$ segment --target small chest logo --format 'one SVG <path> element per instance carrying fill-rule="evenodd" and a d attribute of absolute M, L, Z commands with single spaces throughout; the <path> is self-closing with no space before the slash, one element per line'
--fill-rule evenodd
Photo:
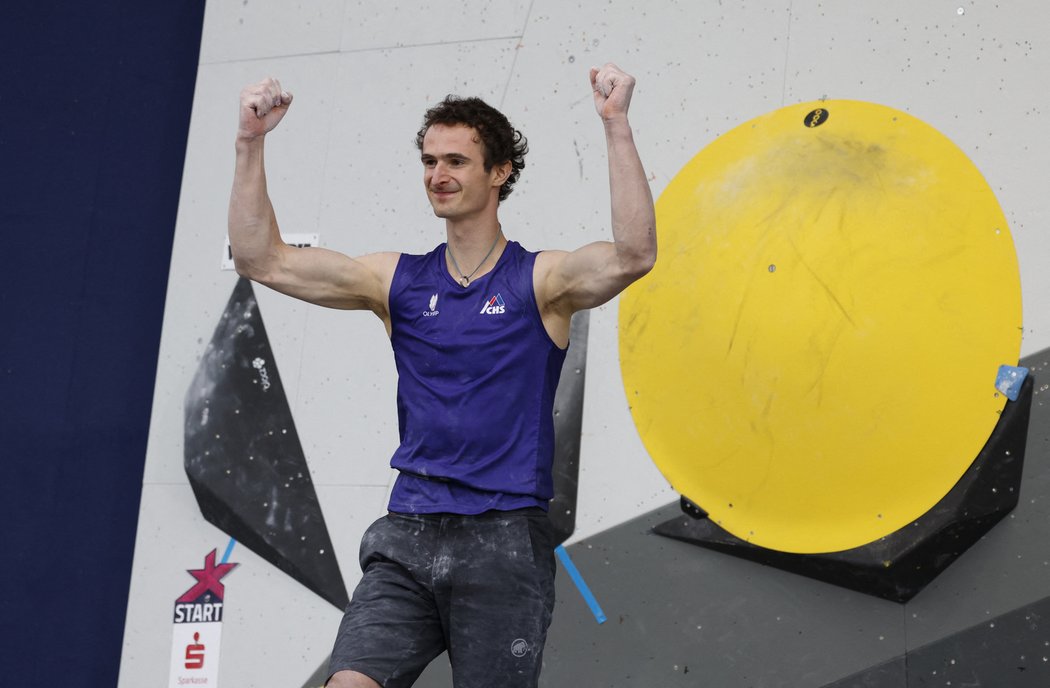
<path fill-rule="evenodd" d="M 489 315 L 502 314 L 506 312 L 505 303 L 500 293 L 498 293 L 487 300 L 479 313 L 482 314 Z"/>
<path fill-rule="evenodd" d="M 424 311 L 423 314 L 424 317 L 431 317 L 436 316 L 440 313 L 437 309 L 438 294 L 436 293 L 431 296 L 429 302 L 429 309 Z"/>

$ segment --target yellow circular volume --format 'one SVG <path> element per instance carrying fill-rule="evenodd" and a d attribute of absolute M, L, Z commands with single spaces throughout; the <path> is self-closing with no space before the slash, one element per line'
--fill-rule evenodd
<path fill-rule="evenodd" d="M 1006 402 L 994 389 L 999 364 L 1017 364 L 1021 337 L 1021 297 L 1016 256 L 1006 221 L 991 189 L 968 158 L 943 135 L 916 118 L 885 106 L 855 101 L 824 101 L 785 107 L 741 125 L 708 145 L 678 173 L 656 203 L 661 253 L 652 273 L 625 292 L 620 304 L 620 354 L 625 389 L 636 426 L 652 458 L 676 490 L 706 510 L 712 520 L 737 537 L 764 547 L 794 553 L 835 552 L 864 545 L 908 525 L 935 505 L 963 475 L 990 435 Z"/>

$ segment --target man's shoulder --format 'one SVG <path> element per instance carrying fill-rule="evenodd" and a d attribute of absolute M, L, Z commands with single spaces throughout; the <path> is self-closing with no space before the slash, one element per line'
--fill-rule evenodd
<path fill-rule="evenodd" d="M 568 251 L 557 249 L 542 249 L 532 250 L 525 246 L 521 242 L 514 240 L 508 240 L 507 244 L 509 249 L 514 251 L 524 256 L 526 255 L 535 256 L 537 260 L 543 260 L 548 261 L 566 255 Z"/>
<path fill-rule="evenodd" d="M 383 281 L 388 280 L 398 265 L 403 254 L 396 252 L 377 252 L 358 256 L 353 259 L 367 268 L 379 277 Z"/>
<path fill-rule="evenodd" d="M 432 249 L 424 253 L 418 253 L 407 251 L 401 252 L 397 254 L 401 258 L 401 262 L 405 262 L 425 260 L 433 257 L 437 254 L 443 252 L 446 244 L 442 242 Z"/>
<path fill-rule="evenodd" d="M 440 262 L 440 256 L 444 248 L 443 243 L 426 253 L 414 253 L 406 252 L 393 254 L 397 257 L 391 268 L 391 283 L 390 292 L 392 296 L 396 293 L 417 284 L 427 271 L 436 270 Z"/>
<path fill-rule="evenodd" d="M 535 252 L 536 258 L 536 265 L 537 269 L 543 269 L 548 268 L 563 259 L 570 252 L 559 249 L 544 249 Z"/>
<path fill-rule="evenodd" d="M 408 251 L 392 253 L 387 255 L 396 256 L 393 262 L 397 269 L 400 270 L 408 266 L 426 264 L 429 259 L 433 259 L 433 257 L 444 249 L 444 242 L 433 249 L 425 253 L 416 253 Z"/>

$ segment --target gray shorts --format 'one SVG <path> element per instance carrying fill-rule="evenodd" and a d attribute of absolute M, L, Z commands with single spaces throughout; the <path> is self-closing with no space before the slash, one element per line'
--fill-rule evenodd
<path fill-rule="evenodd" d="M 331 659 L 329 675 L 348 668 L 369 676 L 386 688 L 410 687 L 431 660 L 448 650 L 455 688 L 535 687 L 538 682 L 544 644 L 553 609 L 555 568 L 553 532 L 547 514 L 537 508 L 468 516 L 444 514 L 389 514 L 371 525 L 362 539 L 360 559 L 364 576 L 355 591 L 340 626 Z"/>

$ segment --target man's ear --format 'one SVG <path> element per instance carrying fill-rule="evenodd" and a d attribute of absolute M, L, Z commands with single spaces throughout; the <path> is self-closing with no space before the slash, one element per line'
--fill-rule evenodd
<path fill-rule="evenodd" d="M 512 165 L 510 161 L 506 161 L 506 162 L 492 166 L 495 173 L 493 184 L 495 186 L 501 186 L 509 177 L 512 171 Z"/>

